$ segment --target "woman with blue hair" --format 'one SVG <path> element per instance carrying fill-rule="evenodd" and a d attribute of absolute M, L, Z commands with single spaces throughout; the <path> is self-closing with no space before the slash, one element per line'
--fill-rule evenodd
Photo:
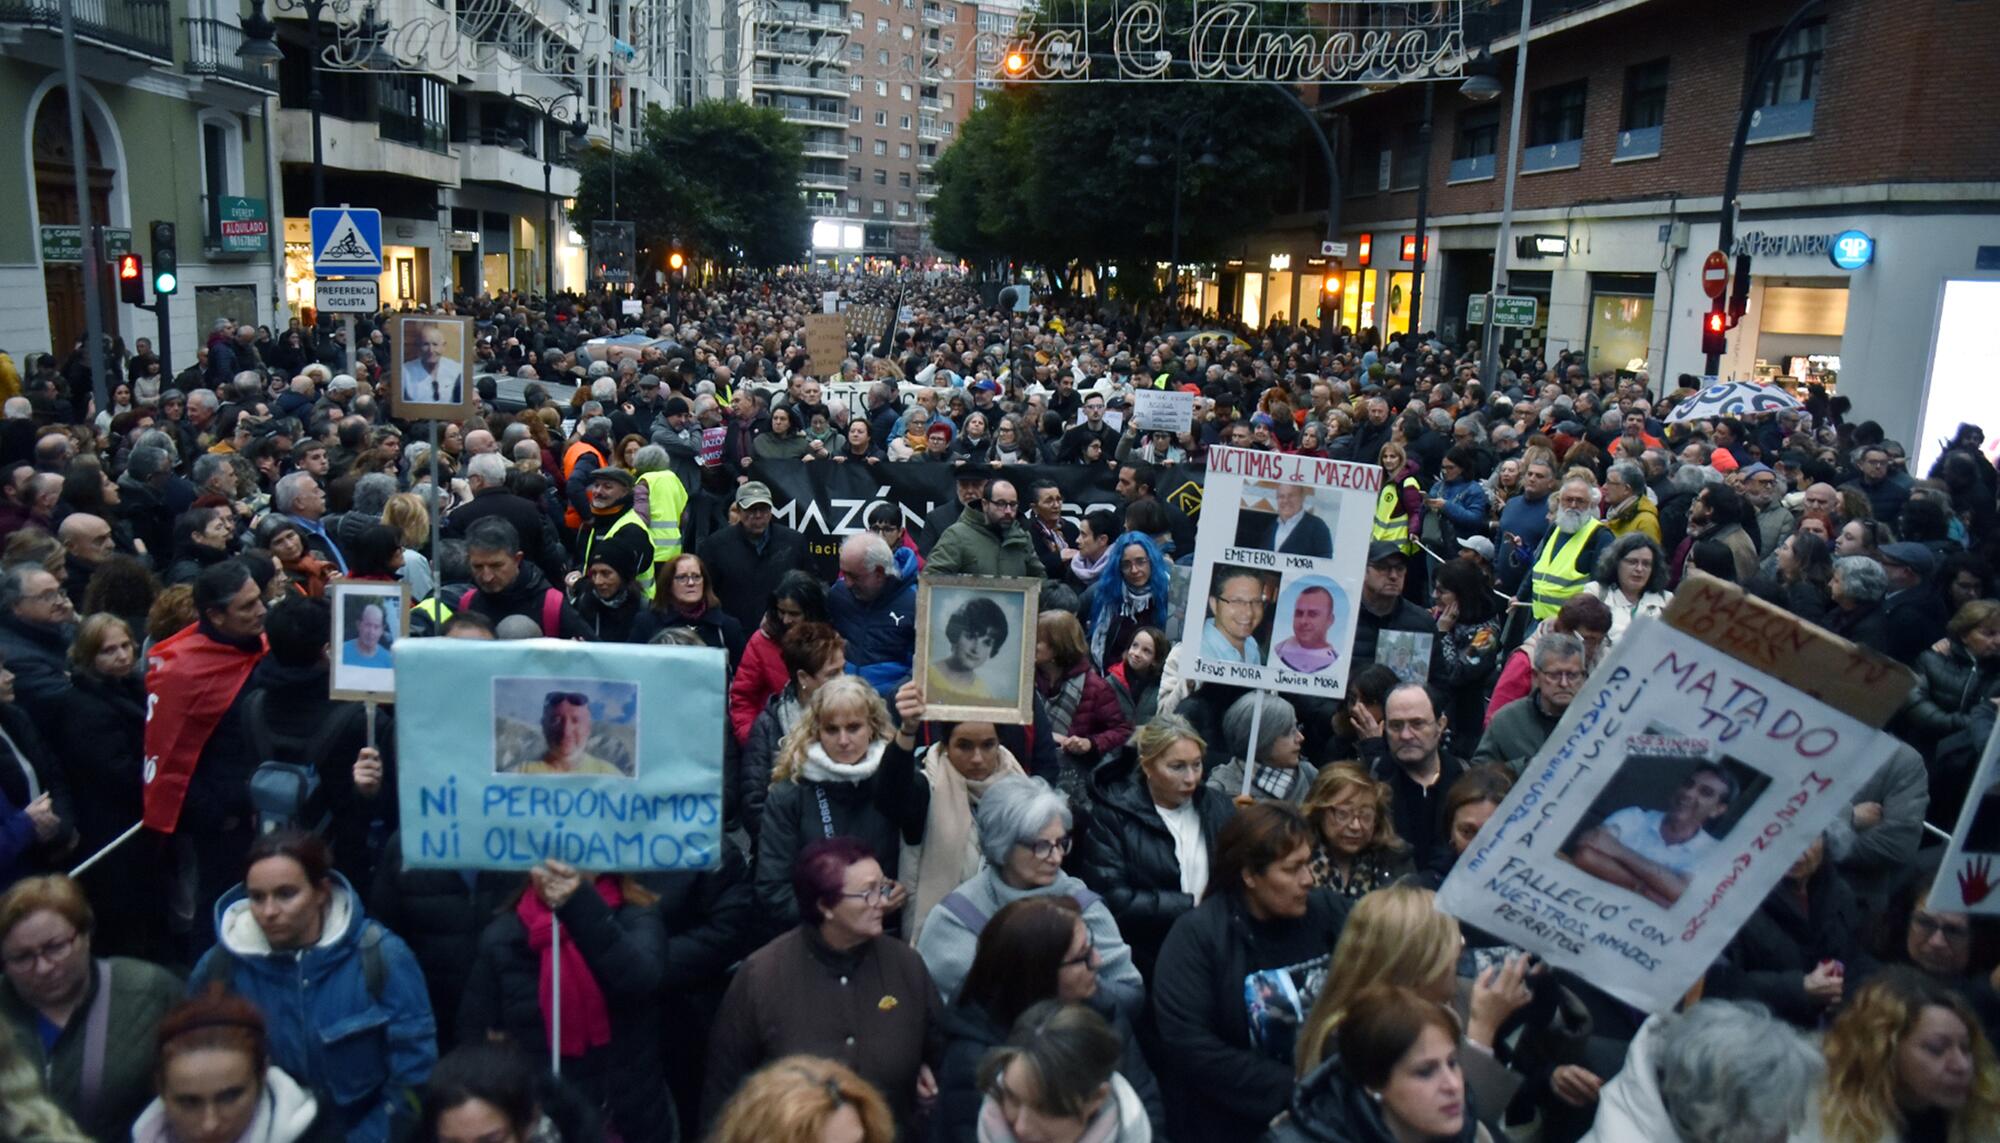
<path fill-rule="evenodd" d="M 1155 542 L 1142 532 L 1125 532 L 1111 545 L 1112 566 L 1084 592 L 1079 610 L 1085 618 L 1091 656 L 1101 671 L 1121 661 L 1127 647 L 1140 629 L 1151 626 L 1167 630 L 1177 629 L 1169 614 L 1170 565 Z"/>

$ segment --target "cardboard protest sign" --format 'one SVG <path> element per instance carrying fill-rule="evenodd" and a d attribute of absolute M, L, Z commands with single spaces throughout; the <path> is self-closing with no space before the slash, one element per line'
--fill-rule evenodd
<path fill-rule="evenodd" d="M 1592 673 L 1553 732 L 1447 878 L 1437 897 L 1442 910 L 1650 1012 L 1666 1012 L 1697 981 L 1801 854 L 1896 749 L 1893 738 L 1666 621 L 1640 618 Z M 1763 630 L 1838 675 L 1837 658 L 1853 648 L 1787 615 L 1788 627 Z M 1683 607 L 1682 621 L 1725 600 L 1715 597 Z"/>
<path fill-rule="evenodd" d="M 722 454 L 727 438 L 727 428 L 720 426 L 702 429 L 700 450 L 698 456 L 699 462 L 703 467 L 713 466 L 720 463 Z"/>
<path fill-rule="evenodd" d="M 713 869 L 723 843 L 721 790 L 725 692 L 724 655 L 716 649 L 573 643 L 546 639 L 495 642 L 408 639 L 395 654 L 396 700 L 406 716 L 396 722 L 403 857 L 407 867 L 523 871 L 550 857 L 594 872 Z"/>
<path fill-rule="evenodd" d="M 1211 448 L 1201 507 L 1183 643 L 1195 652 L 1190 669 L 1195 678 L 1269 690 L 1341 697 L 1352 667 L 1352 651 L 1374 504 L 1383 480 L 1378 466 L 1227 447 Z"/>
<path fill-rule="evenodd" d="M 809 314 L 806 320 L 806 351 L 811 360 L 810 371 L 821 377 L 837 372 L 847 352 L 848 329 L 846 320 L 838 313 Z"/>
<path fill-rule="evenodd" d="M 1194 415 L 1196 394 L 1179 390 L 1142 389 L 1133 391 L 1133 416 L 1137 428 L 1142 431 L 1164 431 L 1180 434 L 1190 431 Z"/>
<path fill-rule="evenodd" d="M 1929 910 L 1985 915 L 2000 914 L 2000 873 L 1995 872 L 2000 866 L 2000 732 L 1990 733 L 1936 881 L 1926 900 Z"/>

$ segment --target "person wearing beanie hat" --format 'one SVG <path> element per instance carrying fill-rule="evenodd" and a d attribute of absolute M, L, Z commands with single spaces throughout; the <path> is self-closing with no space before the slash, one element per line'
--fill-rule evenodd
<path fill-rule="evenodd" d="M 591 472 L 585 489 L 592 516 L 577 537 L 579 563 L 587 566 L 598 547 L 615 535 L 629 534 L 650 551 L 651 535 L 649 524 L 635 511 L 633 493 L 635 478 L 629 471 L 613 466 L 602 466 Z M 634 586 L 644 599 L 650 601 L 654 592 L 654 569 L 647 563 L 634 577 Z M 573 573 L 571 586 L 581 577 L 581 573 Z"/>
<path fill-rule="evenodd" d="M 636 619 L 646 607 L 646 601 L 635 585 L 643 569 L 650 572 L 652 545 L 644 532 L 620 528 L 592 546 L 582 576 L 572 587 L 571 602 L 598 642 L 628 642 Z"/>

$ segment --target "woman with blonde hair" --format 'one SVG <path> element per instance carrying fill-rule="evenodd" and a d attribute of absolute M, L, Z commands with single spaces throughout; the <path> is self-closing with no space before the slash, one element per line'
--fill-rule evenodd
<path fill-rule="evenodd" d="M 1317 885 L 1332 888 L 1347 898 L 1360 898 L 1412 871 L 1411 847 L 1396 834 L 1391 813 L 1392 789 L 1355 762 L 1340 762 L 1319 773 L 1299 807 L 1316 833 L 1311 868 Z"/>
<path fill-rule="evenodd" d="M 1820 1103 L 1817 1138 L 1833 1143 L 1872 1143 L 1919 1139 L 1950 1143 L 2000 1138 L 2000 1066 L 1974 1012 L 1955 991 L 1908 968 L 1889 968 L 1860 989 L 1828 1030 L 1823 1044 L 1828 1079 Z"/>
<path fill-rule="evenodd" d="M 878 790 L 877 772 L 896 732 L 887 708 L 875 690 L 856 676 L 840 676 L 817 689 L 778 750 L 761 824 L 754 878 L 768 933 L 799 923 L 792 883 L 794 862 L 808 843 L 840 836 L 856 837 L 877 854 L 888 879 L 896 880 L 903 843 L 920 844 L 924 838 L 929 806 L 902 790 Z"/>
<path fill-rule="evenodd" d="M 431 534 L 431 517 L 423 496 L 413 492 L 402 492 L 391 496 L 385 503 L 381 518 L 383 523 L 394 529 L 403 550 L 402 581 L 408 585 L 412 599 L 419 600 L 429 595 L 432 588 L 432 570 L 426 554 Z"/>
<path fill-rule="evenodd" d="M 1496 1112 L 1508 1105 L 1524 1079 L 1501 1064 L 1491 1052 L 1502 1025 L 1532 998 L 1524 982 L 1529 959 L 1523 954 L 1486 969 L 1471 985 L 1469 997 L 1460 1002 L 1459 956 L 1464 943 L 1457 920 L 1437 909 L 1434 892 L 1409 884 L 1397 884 L 1365 896 L 1350 911 L 1334 949 L 1325 984 L 1301 1028 L 1295 1055 L 1298 1075 L 1305 1078 L 1323 1062 L 1357 998 L 1373 987 L 1407 987 L 1436 1005 L 1463 1012 L 1462 1056 L 1474 1106 Z"/>
<path fill-rule="evenodd" d="M 723 1108 L 720 1119 L 709 1138 L 710 1143 L 894 1143 L 895 1123 L 882 1096 L 873 1086 L 840 1063 L 809 1055 L 792 1055 L 773 1062 L 752 1075 Z"/>
<path fill-rule="evenodd" d="M 16 1143 L 90 1143 L 89 1139 L 43 1091 L 41 1072 L 20 1050 L 13 1032 L 0 1026 L 0 1137 Z"/>

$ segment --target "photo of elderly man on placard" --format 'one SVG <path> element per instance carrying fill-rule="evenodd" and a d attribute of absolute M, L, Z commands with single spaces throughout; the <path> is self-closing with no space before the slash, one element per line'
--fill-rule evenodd
<path fill-rule="evenodd" d="M 395 358 L 397 382 L 393 390 L 399 415 L 410 417 L 449 418 L 461 416 L 474 398 L 470 385 L 472 333 L 471 319 L 446 315 L 404 315 L 392 322 L 396 335 Z"/>
<path fill-rule="evenodd" d="M 1239 546 L 1253 547 L 1280 554 L 1329 559 L 1332 554 L 1332 534 L 1328 520 L 1321 515 L 1328 510 L 1314 503 L 1313 489 L 1303 485 L 1280 483 L 1265 497 L 1275 506 L 1275 512 L 1253 510 L 1246 504 L 1239 523 Z"/>

